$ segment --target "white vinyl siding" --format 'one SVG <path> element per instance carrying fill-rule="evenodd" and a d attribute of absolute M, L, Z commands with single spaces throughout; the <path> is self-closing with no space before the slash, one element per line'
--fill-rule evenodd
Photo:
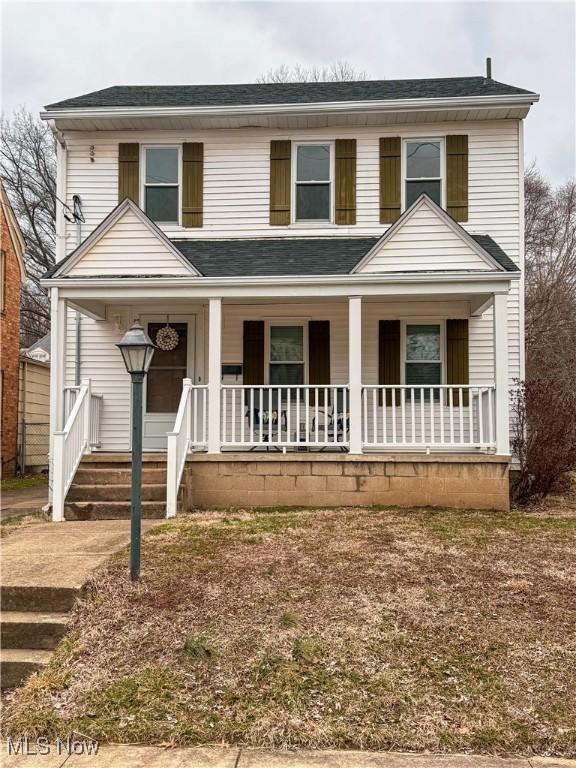
<path fill-rule="evenodd" d="M 70 270 L 70 276 L 125 275 L 190 275 L 190 271 L 151 230 L 130 211 L 127 211 L 111 228 Z"/>
<path fill-rule="evenodd" d="M 520 262 L 520 200 L 519 125 L 517 120 L 429 123 L 424 132 L 421 124 L 374 127 L 327 128 L 290 131 L 260 129 L 187 131 L 66 132 L 67 154 L 66 201 L 71 204 L 73 194 L 80 194 L 85 220 L 81 234 L 83 240 L 118 203 L 118 142 L 137 141 L 143 145 L 178 145 L 187 140 L 204 142 L 204 227 L 192 230 L 174 226 L 161 228 L 170 238 L 211 238 L 381 236 L 388 227 L 379 223 L 379 138 L 385 136 L 417 137 L 463 133 L 469 136 L 469 220 L 462 226 L 471 233 L 490 235 L 516 263 Z M 357 141 L 357 224 L 353 226 L 269 226 L 269 188 L 270 140 L 323 141 L 354 137 Z M 112 322 L 98 323 L 83 317 L 84 336 L 82 375 L 95 377 L 95 392 L 105 390 L 103 448 L 120 450 L 127 448 L 128 432 L 129 389 L 120 359 L 112 361 L 111 346 L 121 335 Z M 333 384 L 347 382 L 347 304 L 292 305 L 279 303 L 251 308 L 244 305 L 224 305 L 223 362 L 239 363 L 242 355 L 241 319 L 257 319 L 261 316 L 331 319 L 331 364 Z M 363 303 L 363 373 L 365 383 L 377 383 L 377 321 L 387 316 L 468 317 L 468 302 L 425 302 L 409 304 L 399 300 L 397 315 L 387 303 L 388 315 L 375 303 Z M 100 274 L 118 273 L 118 258 L 122 255 L 122 272 L 136 274 L 149 259 L 166 274 L 157 245 L 139 243 L 129 236 L 89 267 Z M 492 309 L 488 309 L 482 317 L 470 318 L 470 384 L 487 384 L 493 381 Z M 520 303 L 518 282 L 513 282 L 509 298 L 510 383 L 520 376 Z M 450 242 L 437 249 L 438 233 L 431 229 L 423 243 L 437 254 L 434 261 L 448 265 L 471 263 L 472 255 L 454 251 Z M 77 226 L 66 223 L 66 254 L 77 246 Z M 417 256 L 412 255 L 404 263 L 419 264 Z"/>
<path fill-rule="evenodd" d="M 359 271 L 363 273 L 393 272 L 427 270 L 425 271 L 466 270 L 497 270 L 497 266 L 493 265 L 483 258 L 430 207 L 428 203 L 422 203 L 405 223 L 391 236 Z"/>
<path fill-rule="evenodd" d="M 68 158 L 67 203 L 75 193 L 81 196 L 86 223 L 83 227 L 83 238 L 117 205 L 118 141 L 139 141 L 143 144 L 179 144 L 185 141 L 200 141 L 204 143 L 204 227 L 192 231 L 176 226 L 162 227 L 169 235 L 184 238 L 277 237 L 293 232 L 296 237 L 321 236 L 380 235 L 387 228 L 379 223 L 379 138 L 383 136 L 422 137 L 422 125 L 399 125 L 395 127 L 310 129 L 298 131 L 235 130 L 233 136 L 225 130 L 189 133 L 178 131 L 109 133 L 67 134 Z M 269 222 L 269 172 L 271 139 L 289 139 L 293 141 L 325 141 L 329 138 L 357 138 L 357 224 L 349 227 L 326 224 L 324 228 L 300 224 L 296 227 L 270 227 Z M 518 254 L 519 192 L 518 161 L 518 124 L 516 120 L 429 124 L 429 136 L 465 133 L 469 136 L 469 221 L 463 226 L 471 232 L 489 233 L 513 259 Z M 75 225 L 67 224 L 67 252 L 76 246 Z M 94 162 L 90 162 L 90 146 L 94 146 Z"/>

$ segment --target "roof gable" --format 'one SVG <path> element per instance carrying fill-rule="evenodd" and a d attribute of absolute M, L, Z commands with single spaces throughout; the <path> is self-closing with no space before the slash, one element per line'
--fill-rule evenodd
<path fill-rule="evenodd" d="M 199 274 L 193 265 L 184 258 L 180 252 L 158 227 L 144 212 L 129 199 L 124 199 L 101 223 L 74 252 L 57 265 L 51 276 L 109 276 L 117 274 L 120 268 L 124 275 L 152 275 L 188 276 Z"/>
<path fill-rule="evenodd" d="M 501 271 L 505 268 L 467 232 L 433 201 L 424 193 L 386 232 L 352 271 L 359 273 L 371 273 L 427 271 Z"/>

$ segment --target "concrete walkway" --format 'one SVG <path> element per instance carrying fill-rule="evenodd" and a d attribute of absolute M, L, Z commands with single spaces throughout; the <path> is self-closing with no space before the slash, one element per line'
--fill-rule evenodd
<path fill-rule="evenodd" d="M 41 513 L 42 509 L 48 502 L 48 484 L 44 486 L 39 486 L 7 490 L 2 490 L 0 494 L 0 519 L 3 520 L 9 518 Z"/>
<path fill-rule="evenodd" d="M 79 590 L 93 570 L 99 566 L 115 552 L 129 543 L 130 535 L 130 522 L 126 520 L 91 521 L 36 524 L 16 530 L 0 542 L 2 569 L 2 591 L 15 587 L 29 587 Z M 144 532 L 164 520 L 142 522 Z"/>
<path fill-rule="evenodd" d="M 7 744 L 3 744 L 2 765 L 11 768 L 76 768 L 83 766 L 91 768 L 576 768 L 576 761 L 551 758 L 498 758 L 487 756 L 419 754 L 331 751 L 274 751 L 245 749 L 197 748 L 164 749 L 152 747 L 128 746 L 102 746 L 96 755 L 79 754 L 67 755 L 50 754 L 26 757 L 22 755 L 7 757 Z"/>

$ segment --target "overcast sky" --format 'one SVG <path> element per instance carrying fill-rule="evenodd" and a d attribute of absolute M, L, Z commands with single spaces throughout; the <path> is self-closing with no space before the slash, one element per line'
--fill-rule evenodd
<path fill-rule="evenodd" d="M 158 84 L 250 82 L 269 69 L 284 64 L 323 65 L 342 58 L 374 78 L 440 77 L 484 74 L 485 56 L 492 55 L 494 79 L 540 92 L 542 100 L 532 110 L 526 124 L 526 161 L 536 160 L 542 171 L 558 184 L 575 173 L 575 4 L 571 2 L 220 2 L 104 2 L 28 2 L 24 0 L 2 1 L 2 106 L 5 113 L 24 105 L 35 113 L 47 103 L 117 84 Z"/>

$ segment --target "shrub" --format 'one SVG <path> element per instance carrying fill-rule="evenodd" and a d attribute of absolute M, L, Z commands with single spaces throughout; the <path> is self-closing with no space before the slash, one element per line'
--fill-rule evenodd
<path fill-rule="evenodd" d="M 576 394 L 557 380 L 535 379 L 520 384 L 512 396 L 513 426 L 512 449 L 521 467 L 511 487 L 512 499 L 521 504 L 548 495 L 567 473 L 576 469 Z"/>

